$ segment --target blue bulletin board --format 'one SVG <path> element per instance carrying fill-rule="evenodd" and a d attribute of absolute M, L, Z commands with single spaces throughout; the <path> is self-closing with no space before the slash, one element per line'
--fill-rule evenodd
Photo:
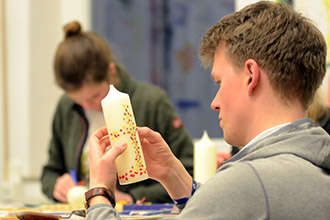
<path fill-rule="evenodd" d="M 142 1 L 130 0 L 98 0 L 92 2 L 92 30 L 106 38 L 113 50 L 116 61 L 124 65 L 129 72 L 138 80 L 148 82 L 165 89 L 188 131 L 193 138 L 200 138 L 206 129 L 210 137 L 217 138 L 222 137 L 222 131 L 219 127 L 218 113 L 211 110 L 210 105 L 218 87 L 210 80 L 210 69 L 206 70 L 202 67 L 198 58 L 198 47 L 202 34 L 222 17 L 235 11 L 235 0 L 207 0 L 203 1 L 197 0 L 146 0 Z"/>

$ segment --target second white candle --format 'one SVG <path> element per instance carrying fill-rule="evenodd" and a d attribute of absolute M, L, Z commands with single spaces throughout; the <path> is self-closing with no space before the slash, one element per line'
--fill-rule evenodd
<path fill-rule="evenodd" d="M 194 178 L 197 182 L 204 183 L 212 177 L 215 173 L 217 168 L 216 159 L 217 148 L 215 143 L 211 141 L 206 131 L 204 131 L 202 138 L 194 144 Z"/>

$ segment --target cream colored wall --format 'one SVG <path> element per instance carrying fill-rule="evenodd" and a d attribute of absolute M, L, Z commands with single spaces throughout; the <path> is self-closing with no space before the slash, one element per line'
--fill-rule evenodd
<path fill-rule="evenodd" d="M 2 34 L 0 34 L 0 179 L 4 180 L 5 176 L 4 173 L 6 161 L 4 160 L 5 150 L 4 152 L 5 140 L 5 128 L 4 111 L 4 101 L 5 85 L 4 80 L 5 82 L 4 73 L 5 69 L 4 62 L 4 38 Z M 4 5 L 2 1 L 0 3 L 0 33 L 3 33 L 4 27 Z"/>
<path fill-rule="evenodd" d="M 58 0 L 54 1 L 34 0 L 0 0 L 0 7 L 0 92 L 0 202 L 7 203 L 19 199 L 29 201 L 40 201 L 43 197 L 40 188 L 39 179 L 43 165 L 47 159 L 48 143 L 50 139 L 51 123 L 57 101 L 62 92 L 55 84 L 53 74 L 53 57 L 56 47 L 63 37 L 63 25 L 72 20 L 79 20 L 85 29 L 90 29 L 90 0 Z M 10 175 L 4 179 L 6 173 Z"/>
<path fill-rule="evenodd" d="M 6 64 L 1 63 L 0 74 L 0 96 L 0 161 L 0 181 L 4 181 L 4 173 L 8 171 L 11 175 L 9 179 L 16 179 L 21 174 L 22 178 L 36 179 L 40 176 L 42 165 L 46 162 L 48 145 L 50 138 L 52 116 L 58 99 L 62 92 L 55 84 L 52 70 L 54 52 L 63 35 L 63 25 L 73 19 L 80 21 L 85 29 L 90 29 L 90 0 L 68 0 L 55 1 L 33 0 L 1 0 L 1 7 L 5 13 L 1 13 L 1 21 L 5 21 L 5 26 L 1 25 L 0 42 L 7 42 L 4 45 L 0 43 L 0 61 Z M 6 170 L 3 162 L 6 156 L 4 152 L 8 149 L 8 164 L 9 170 Z M 7 117 L 8 125 L 2 124 Z M 7 138 L 8 144 L 3 143 Z M 2 85 L 6 85 L 5 91 Z"/>

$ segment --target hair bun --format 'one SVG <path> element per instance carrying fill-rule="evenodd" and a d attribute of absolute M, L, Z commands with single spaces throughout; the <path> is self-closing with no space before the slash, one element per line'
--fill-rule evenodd
<path fill-rule="evenodd" d="M 76 21 L 73 21 L 69 23 L 64 26 L 65 38 L 66 39 L 72 36 L 77 35 L 81 33 L 81 27 L 80 23 Z"/>

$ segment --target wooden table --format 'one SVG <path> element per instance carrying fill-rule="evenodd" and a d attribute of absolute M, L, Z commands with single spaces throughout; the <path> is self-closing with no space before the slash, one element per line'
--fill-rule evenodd
<path fill-rule="evenodd" d="M 178 209 L 174 205 L 168 204 L 144 204 L 140 205 L 120 205 L 116 206 L 116 210 L 119 212 L 122 219 L 156 219 L 173 220 L 179 213 Z M 76 210 L 83 209 L 83 206 L 74 206 L 66 204 L 43 204 L 43 205 L 32 207 L 2 208 L 0 205 L 0 220 L 12 220 L 19 219 L 15 215 L 15 213 L 29 211 L 58 215 L 64 216 L 68 216 L 72 210 Z M 80 216 L 72 215 L 70 219 L 73 220 L 82 220 L 86 218 Z M 163 213 L 155 213 L 161 210 L 171 210 Z M 152 211 L 152 215 L 144 216 L 140 215 L 140 213 L 147 214 L 145 213 L 151 214 Z M 129 212 L 131 212 L 129 216 Z"/>

